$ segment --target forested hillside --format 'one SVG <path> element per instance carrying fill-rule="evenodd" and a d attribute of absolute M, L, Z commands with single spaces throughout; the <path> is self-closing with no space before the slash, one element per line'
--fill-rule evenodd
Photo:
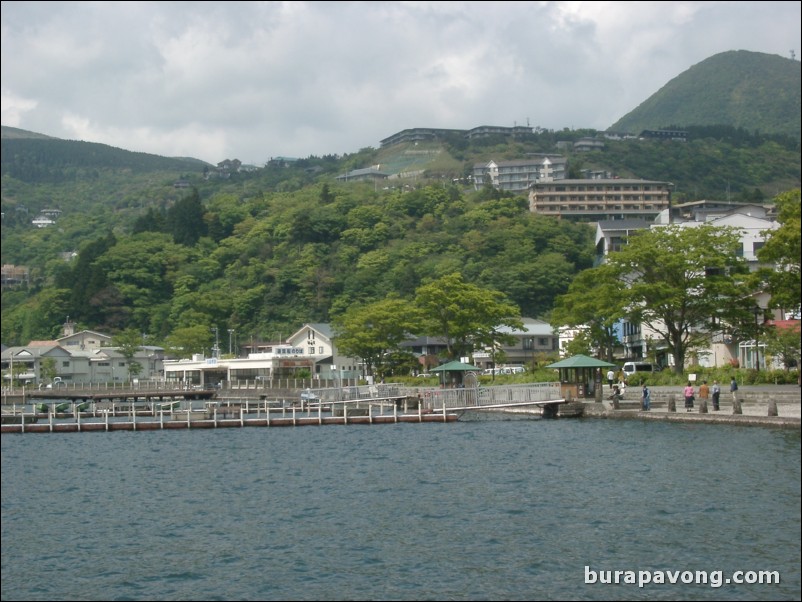
<path fill-rule="evenodd" d="M 720 53 L 698 63 L 671 80 L 662 88 L 610 127 L 610 131 L 625 131 L 637 134 L 643 130 L 673 127 L 724 125 L 765 133 L 781 134 L 799 140 L 802 120 L 802 81 L 799 61 L 775 55 L 741 50 Z"/>
<path fill-rule="evenodd" d="M 592 266 L 594 227 L 530 214 L 526 198 L 475 186 L 467 179 L 475 163 L 521 158 L 532 152 L 566 153 L 571 177 L 580 177 L 583 169 L 604 169 L 615 175 L 674 182 L 676 199 L 729 198 L 755 202 L 799 185 L 800 162 L 799 143 L 786 137 L 761 135 L 730 127 L 692 128 L 689 143 L 606 139 L 603 151 L 573 153 L 571 141 L 600 134 L 592 130 L 539 131 L 519 138 L 449 139 L 428 146 L 363 149 L 353 154 L 271 162 L 256 171 L 221 172 L 201 162 L 145 156 L 100 145 L 54 140 L 4 139 L 2 190 L 2 262 L 29 268 L 28 284 L 2 291 L 2 340 L 7 345 L 54 337 L 67 316 L 82 327 L 112 332 L 134 327 L 153 342 L 162 342 L 193 329 L 210 337 L 211 327 L 236 330 L 240 340 L 276 338 L 307 322 L 328 321 L 352 305 L 394 295 L 408 299 L 421 283 L 460 271 L 468 281 L 503 292 L 528 317 L 544 317 L 580 270 Z M 377 183 L 338 182 L 334 177 L 347 171 L 378 164 L 409 170 L 410 176 Z M 38 230 L 30 222 L 44 208 L 61 210 L 56 225 Z"/>

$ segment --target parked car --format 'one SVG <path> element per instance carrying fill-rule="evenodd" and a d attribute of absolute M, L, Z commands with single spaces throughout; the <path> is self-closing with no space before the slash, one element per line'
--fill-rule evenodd
<path fill-rule="evenodd" d="M 624 376 L 627 380 L 636 373 L 650 373 L 655 371 L 654 364 L 643 362 L 625 362 L 622 369 Z"/>

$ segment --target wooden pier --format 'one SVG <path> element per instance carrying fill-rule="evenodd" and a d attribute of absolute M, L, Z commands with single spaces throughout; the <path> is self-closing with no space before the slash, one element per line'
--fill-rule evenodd
<path fill-rule="evenodd" d="M 263 393 L 256 399 L 249 398 L 235 399 L 217 398 L 218 391 L 205 389 L 93 390 L 43 390 L 30 392 L 29 405 L 4 407 L 2 433 L 102 432 L 176 429 L 326 425 L 455 422 L 466 412 L 530 407 L 539 409 L 543 417 L 557 417 L 559 407 L 567 401 L 559 397 L 559 386 L 549 383 L 490 388 L 452 389 L 409 387 L 398 385 L 373 385 L 307 390 L 290 398 L 269 400 Z"/>
<path fill-rule="evenodd" d="M 162 411 L 137 419 L 138 414 L 135 410 L 124 420 L 118 420 L 109 412 L 102 418 L 81 418 L 85 413 L 78 412 L 74 418 L 64 415 L 67 419 L 51 414 L 41 421 L 31 422 L 26 419 L 32 415 L 27 414 L 18 422 L 2 424 L 2 433 L 106 432 L 111 431 L 138 431 L 186 429 L 201 429 L 243 427 L 259 427 L 385 424 L 408 423 L 454 422 L 459 418 L 458 414 L 444 412 L 435 414 L 422 408 L 410 413 L 373 414 L 369 405 L 366 413 L 360 408 L 345 408 L 340 416 L 323 415 L 322 406 L 318 406 L 316 416 L 311 410 L 301 411 L 295 408 L 273 411 L 283 415 L 273 418 L 269 408 L 262 417 L 250 418 L 242 407 L 238 417 L 232 419 L 229 412 L 217 412 L 217 407 L 211 410 L 178 410 L 170 412 Z"/>

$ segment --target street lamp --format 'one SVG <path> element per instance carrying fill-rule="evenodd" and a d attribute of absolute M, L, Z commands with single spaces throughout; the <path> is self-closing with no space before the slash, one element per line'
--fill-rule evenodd
<path fill-rule="evenodd" d="M 232 341 L 233 335 L 236 331 L 233 329 L 228 329 L 229 337 L 229 355 L 232 355 Z"/>
<path fill-rule="evenodd" d="M 759 346 L 759 338 L 760 326 L 762 322 L 761 318 L 762 310 L 759 305 L 754 305 L 753 312 L 755 316 L 756 325 L 755 340 L 755 367 L 758 372 L 760 369 Z"/>

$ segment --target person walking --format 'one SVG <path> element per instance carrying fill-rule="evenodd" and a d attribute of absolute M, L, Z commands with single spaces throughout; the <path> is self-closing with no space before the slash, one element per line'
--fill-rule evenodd
<path fill-rule="evenodd" d="M 692 384 L 689 380 L 683 392 L 685 402 L 685 406 L 686 412 L 692 412 L 695 396 L 695 391 Z"/>
<path fill-rule="evenodd" d="M 733 402 L 737 401 L 737 397 L 738 385 L 735 377 L 733 376 L 731 380 L 730 386 L 730 390 L 732 395 Z"/>
<path fill-rule="evenodd" d="M 720 401 L 720 397 L 721 389 L 719 385 L 717 380 L 715 380 L 712 389 L 712 402 L 714 411 L 719 411 L 720 407 L 719 403 Z"/>
<path fill-rule="evenodd" d="M 650 411 L 650 391 L 645 383 L 643 384 L 642 391 L 642 411 Z"/>

